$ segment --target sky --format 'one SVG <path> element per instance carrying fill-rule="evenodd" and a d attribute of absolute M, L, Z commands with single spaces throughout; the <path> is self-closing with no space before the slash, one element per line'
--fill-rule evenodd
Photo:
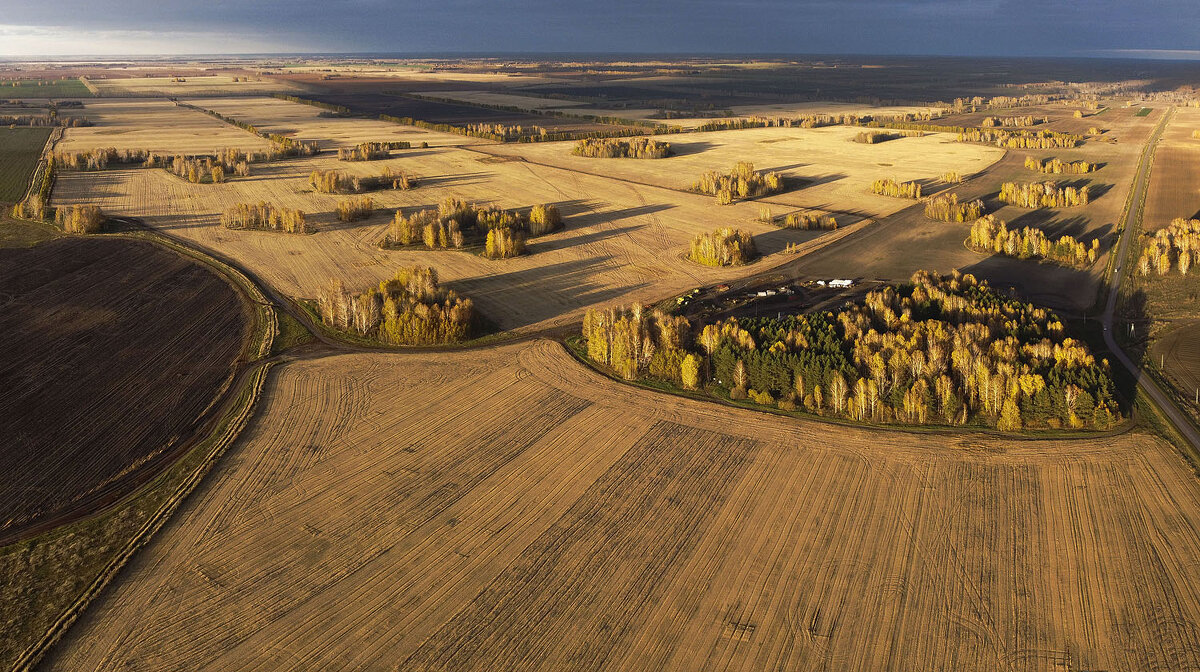
<path fill-rule="evenodd" d="M 499 52 L 871 54 L 1050 56 L 1125 56 L 1200 59 L 1200 0 L 423 0 L 0 0 L 0 56 L 262 53 L 396 53 Z"/>

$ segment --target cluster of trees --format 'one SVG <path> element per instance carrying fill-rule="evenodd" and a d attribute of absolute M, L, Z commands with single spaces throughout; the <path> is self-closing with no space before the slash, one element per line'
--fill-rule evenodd
<path fill-rule="evenodd" d="M 1026 227 L 1020 230 L 1009 230 L 1006 222 L 999 220 L 993 215 L 984 215 L 973 224 L 967 243 L 969 247 L 978 251 L 1000 254 L 1011 257 L 1045 259 L 1067 266 L 1087 266 L 1094 262 L 1099 252 L 1099 239 L 1092 239 L 1091 247 L 1069 235 L 1063 235 L 1052 242 L 1041 229 Z"/>
<path fill-rule="evenodd" d="M 1098 165 L 1084 160 L 1071 162 L 1056 158 L 1041 160 L 1028 155 L 1024 164 L 1026 169 L 1047 174 L 1085 174 L 1098 170 Z"/>
<path fill-rule="evenodd" d="M 956 193 L 944 192 L 931 197 L 926 201 L 925 214 L 928 218 L 939 221 L 954 222 L 966 222 L 975 220 L 983 216 L 985 209 L 983 201 L 978 199 L 972 201 L 960 202 Z"/>
<path fill-rule="evenodd" d="M 956 171 L 948 171 L 941 176 L 941 180 L 945 183 L 950 184 L 961 184 L 964 180 L 962 175 Z"/>
<path fill-rule="evenodd" d="M 525 253 L 527 236 L 525 231 L 513 228 L 490 228 L 486 234 L 484 255 L 492 259 L 509 258 L 519 256 Z"/>
<path fill-rule="evenodd" d="M 1050 208 L 1071 207 L 1087 205 L 1089 201 L 1089 189 L 1086 185 L 1077 189 L 1072 186 L 1060 187 L 1053 182 L 1039 183 L 1009 183 L 1002 184 L 998 200 L 1015 206 L 1027 208 Z"/>
<path fill-rule="evenodd" d="M 304 213 L 300 210 L 281 207 L 262 202 L 256 204 L 239 203 L 226 211 L 220 219 L 222 225 L 231 229 L 251 229 L 275 231 L 290 233 L 304 233 L 308 232 Z"/>
<path fill-rule="evenodd" d="M 94 205 L 76 205 L 57 208 L 55 215 L 55 223 L 64 231 L 70 233 L 90 234 L 100 232 L 105 218 L 100 208 Z"/>
<path fill-rule="evenodd" d="M 526 216 L 518 211 L 502 210 L 494 206 L 482 207 L 453 198 L 446 198 L 436 210 L 422 210 L 407 216 L 398 210 L 381 245 L 385 247 L 411 245 L 422 241 L 428 249 L 462 249 L 467 245 L 482 242 L 486 256 L 497 258 L 517 255 L 524 252 L 526 239 L 549 233 L 563 226 L 563 219 L 556 206 L 547 204 L 535 205 Z"/>
<path fill-rule="evenodd" d="M 1200 220 L 1192 219 L 1176 218 L 1165 228 L 1156 231 L 1153 238 L 1142 251 L 1138 264 L 1139 272 L 1144 276 L 1153 271 L 1160 275 L 1168 274 L 1172 267 L 1176 267 L 1181 274 L 1186 275 L 1193 264 L 1200 261 Z"/>
<path fill-rule="evenodd" d="M 348 176 L 344 172 L 335 170 L 315 170 L 310 174 L 309 183 L 316 191 L 323 193 L 362 193 L 384 189 L 407 190 L 416 186 L 416 180 L 401 172 L 397 172 L 390 167 L 385 167 L 381 175 L 364 177 L 358 176 Z"/>
<path fill-rule="evenodd" d="M 1192 138 L 1195 139 L 1200 139 L 1200 130 L 1194 130 L 1192 133 Z"/>
<path fill-rule="evenodd" d="M 1077 135 L 1044 131 L 1014 131 L 995 129 L 966 129 L 959 132 L 958 137 L 959 142 L 979 142 L 993 144 L 998 147 L 1009 149 L 1040 149 L 1073 148 L 1078 146 L 1083 142 L 1083 138 Z"/>
<path fill-rule="evenodd" d="M 374 204 L 373 199 L 368 196 L 358 196 L 339 201 L 337 205 L 337 211 L 338 219 L 343 222 L 350 222 L 368 218 L 374 209 Z"/>
<path fill-rule="evenodd" d="M 906 182 L 899 182 L 893 178 L 874 180 L 871 189 L 872 193 L 894 197 L 912 199 L 920 199 L 922 196 L 922 186 L 918 183 L 914 181 Z"/>
<path fill-rule="evenodd" d="M 1013 431 L 1025 428 L 1061 427 L 1107 429 L 1120 419 L 1108 363 L 1096 361 L 1085 344 L 1065 336 L 1063 324 L 1050 311 L 1001 296 L 968 274 L 944 276 L 919 270 L 908 284 L 869 293 L 861 303 L 848 305 L 838 311 L 775 318 L 727 319 L 695 329 L 687 320 L 634 306 L 629 309 L 590 310 L 582 325 L 589 358 L 630 379 L 647 376 L 781 408 L 875 423 L 978 425 Z"/>
<path fill-rule="evenodd" d="M 916 131 L 891 132 L 881 131 L 866 131 L 858 133 L 855 137 L 853 141 L 864 144 L 875 144 L 896 139 L 903 137 L 924 137 L 924 131 Z"/>
<path fill-rule="evenodd" d="M 738 199 L 754 198 L 780 192 L 783 188 L 783 177 L 774 172 L 764 174 L 755 170 L 752 162 L 739 161 L 727 175 L 714 171 L 706 172 L 693 186 L 693 190 L 700 193 L 716 196 L 719 204 L 729 204 Z"/>
<path fill-rule="evenodd" d="M 660 141 L 644 137 L 636 138 L 587 138 L 577 141 L 572 153 L 578 156 L 597 158 L 629 158 L 652 159 L 666 158 L 672 154 L 670 143 Z"/>
<path fill-rule="evenodd" d="M 335 281 L 318 296 L 318 311 L 323 322 L 332 327 L 396 345 L 427 345 L 459 342 L 470 337 L 475 327 L 476 319 L 472 302 L 451 290 L 440 288 L 435 270 L 429 267 L 400 268 L 394 278 L 364 292 L 355 294 L 348 292 L 340 281 Z"/>
<path fill-rule="evenodd" d="M 1031 115 L 1021 116 L 1000 117 L 990 116 L 986 117 L 981 121 L 981 126 L 986 128 L 1001 127 L 1028 127 L 1048 122 L 1045 117 L 1037 118 Z"/>
<path fill-rule="evenodd" d="M 709 266 L 724 266 L 739 265 L 747 263 L 757 256 L 757 250 L 752 237 L 748 232 L 729 227 L 721 227 L 712 232 L 698 235 L 691 242 L 689 257 L 692 261 Z"/>
<path fill-rule="evenodd" d="M 396 149 L 409 149 L 412 144 L 406 141 L 394 141 L 390 142 L 364 142 L 350 148 L 338 148 L 338 159 L 342 161 L 370 161 L 390 158 L 390 151 Z"/>
<path fill-rule="evenodd" d="M 792 212 L 787 214 L 779 224 L 785 228 L 804 230 L 835 230 L 838 225 L 834 216 L 828 214 Z"/>

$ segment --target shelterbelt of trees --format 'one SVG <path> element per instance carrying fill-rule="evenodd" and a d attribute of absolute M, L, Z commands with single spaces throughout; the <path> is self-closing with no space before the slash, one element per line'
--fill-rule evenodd
<path fill-rule="evenodd" d="M 407 190 L 417 186 L 417 181 L 401 171 L 397 171 L 389 167 L 384 167 L 381 175 L 364 177 L 358 176 L 349 176 L 344 172 L 336 170 L 315 170 L 310 174 L 309 183 L 317 191 L 323 193 L 360 193 L 385 189 L 402 190 Z"/>
<path fill-rule="evenodd" d="M 573 150 L 573 155 L 595 158 L 623 158 L 656 159 L 669 157 L 673 154 L 670 143 L 660 141 L 649 138 L 586 138 L 578 141 Z"/>
<path fill-rule="evenodd" d="M 490 258 L 506 258 L 524 254 L 526 238 L 541 236 L 563 227 L 563 218 L 555 205 L 540 204 L 533 207 L 527 215 L 517 211 L 500 209 L 494 206 L 481 207 L 452 197 L 442 201 L 437 210 L 423 210 L 407 216 L 398 210 L 380 246 L 385 247 L 405 246 L 423 242 L 428 249 L 461 249 L 472 244 L 484 243 L 484 254 Z"/>
<path fill-rule="evenodd" d="M 400 268 L 392 279 L 380 283 L 378 287 L 359 293 L 348 292 L 340 281 L 333 281 L 319 296 L 317 302 L 321 320 L 329 326 L 394 345 L 427 345 L 459 342 L 471 337 L 477 321 L 472 301 L 439 286 L 435 269 L 422 267 Z"/>
<path fill-rule="evenodd" d="M 775 318 L 729 319 L 702 326 L 640 306 L 589 310 L 582 325 L 588 358 L 627 379 L 649 378 L 758 404 L 869 423 L 973 425 L 1010 431 L 1041 428 L 1109 428 L 1120 419 L 1108 363 L 1096 360 L 1084 343 L 1066 336 L 1063 323 L 1050 311 L 1004 297 L 970 275 L 944 275 L 919 270 L 908 284 L 870 292 L 863 301 L 835 311 Z"/>
<path fill-rule="evenodd" d="M 297 156 L 308 156 L 317 152 L 315 143 L 293 143 L 287 146 L 274 144 L 266 152 L 248 152 L 234 148 L 227 148 L 213 155 L 168 155 L 142 150 L 119 150 L 114 147 L 96 149 L 80 152 L 60 152 L 53 154 L 58 167 L 65 170 L 94 171 L 120 167 L 163 168 L 182 178 L 194 183 L 222 183 L 228 175 L 247 176 L 251 174 L 251 164 L 267 162 Z"/>
<path fill-rule="evenodd" d="M 302 210 L 276 206 L 265 202 L 253 203 L 237 203 L 221 216 L 221 225 L 227 228 L 273 231 L 289 233 L 307 233 L 308 229 L 305 219 L 305 214 Z"/>
<path fill-rule="evenodd" d="M 929 198 L 926 202 L 925 213 L 928 218 L 939 221 L 954 222 L 967 222 L 976 220 L 984 215 L 985 207 L 983 201 L 978 199 L 971 201 L 960 202 L 956 193 L 943 192 Z"/>
<path fill-rule="evenodd" d="M 911 199 L 920 199 L 922 195 L 922 188 L 920 184 L 914 181 L 906 182 L 899 182 L 893 178 L 874 180 L 871 189 L 872 193 L 893 197 Z"/>
<path fill-rule="evenodd" d="M 693 186 L 693 191 L 704 194 L 716 196 L 719 204 L 726 205 L 739 199 L 754 198 L 780 192 L 783 188 L 783 177 L 776 172 L 764 173 L 755 170 L 753 163 L 740 160 L 726 175 L 712 170 L 704 174 Z"/>
<path fill-rule="evenodd" d="M 1020 207 L 1029 208 L 1057 208 L 1082 206 L 1089 204 L 1089 189 L 1087 185 L 1077 188 L 1070 186 L 1060 187 L 1053 182 L 1039 183 L 1013 183 L 1009 182 L 1002 185 L 999 195 L 999 200 L 1006 203 Z"/>
<path fill-rule="evenodd" d="M 1141 275 L 1149 275 L 1152 271 L 1160 275 L 1167 275 L 1173 267 L 1183 275 L 1187 275 L 1193 265 L 1200 260 L 1200 219 L 1175 218 L 1167 228 L 1156 231 L 1154 237 L 1143 249 L 1138 262 L 1138 269 Z"/>
<path fill-rule="evenodd" d="M 338 148 L 338 159 L 344 161 L 368 161 L 386 159 L 391 156 L 391 150 L 411 148 L 411 143 L 404 141 L 392 141 L 388 142 L 365 142 L 349 148 Z"/>
<path fill-rule="evenodd" d="M 1098 170 L 1098 165 L 1084 160 L 1073 162 L 1064 161 L 1058 158 L 1051 158 L 1043 161 L 1029 155 L 1025 162 L 1025 167 L 1030 170 L 1048 174 L 1084 174 Z"/>
<path fill-rule="evenodd" d="M 975 221 L 967 241 L 968 247 L 978 251 L 1019 258 L 1043 259 L 1064 265 L 1081 267 L 1089 265 L 1095 261 L 1099 250 L 1099 239 L 1093 239 L 1090 246 L 1069 235 L 1063 235 L 1052 242 L 1042 230 L 1027 226 L 1020 230 L 1009 230 L 1006 222 L 999 220 L 993 215 L 986 215 Z"/>

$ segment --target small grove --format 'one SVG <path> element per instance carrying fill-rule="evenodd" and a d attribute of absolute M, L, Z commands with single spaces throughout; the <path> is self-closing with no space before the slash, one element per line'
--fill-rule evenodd
<path fill-rule="evenodd" d="M 1040 183 L 1015 183 L 1009 182 L 1003 184 L 999 193 L 999 200 L 1018 207 L 1031 208 L 1055 208 L 1083 206 L 1089 204 L 1089 188 L 1085 186 L 1078 188 L 1072 186 L 1060 187 L 1052 182 Z"/>
<path fill-rule="evenodd" d="M 973 221 L 983 216 L 985 209 L 983 201 L 977 199 L 972 201 L 960 202 L 957 194 L 944 192 L 928 199 L 925 206 L 925 214 L 928 218 L 939 221 L 954 222 L 964 222 Z"/>
<path fill-rule="evenodd" d="M 1034 171 L 1047 174 L 1084 174 L 1098 170 L 1098 165 L 1084 160 L 1073 162 L 1064 161 L 1058 158 L 1053 158 L 1042 160 L 1030 156 L 1025 159 L 1025 168 Z"/>
<path fill-rule="evenodd" d="M 693 186 L 693 191 L 708 195 L 716 196 L 719 204 L 729 204 L 739 199 L 754 198 L 780 192 L 783 188 L 783 178 L 777 172 L 763 173 L 756 170 L 751 162 L 740 161 L 726 175 L 712 170 L 704 174 Z"/>
<path fill-rule="evenodd" d="M 778 408 L 871 423 L 975 425 L 1010 431 L 1041 428 L 1110 428 L 1119 418 L 1108 363 L 1094 359 L 1086 345 L 1065 335 L 1063 325 L 1052 312 L 1000 295 L 974 277 L 957 273 L 946 276 L 919 270 L 908 284 L 869 293 L 863 301 L 835 311 L 775 318 L 729 319 L 694 328 L 685 318 L 637 307 L 588 311 L 582 328 L 588 358 L 627 379 L 647 378 Z"/>
<path fill-rule="evenodd" d="M 548 204 L 535 205 L 527 215 L 517 211 L 505 210 L 492 206 L 477 206 L 458 199 L 448 198 L 440 204 L 437 210 L 423 210 L 407 216 L 398 210 L 381 245 L 383 247 L 408 246 L 421 242 L 429 249 L 461 249 L 472 244 L 483 243 L 485 256 L 492 258 L 506 258 L 524 254 L 526 238 L 541 236 L 561 228 L 563 220 L 557 208 Z"/>
<path fill-rule="evenodd" d="M 348 292 L 340 281 L 333 281 L 317 298 L 317 308 L 322 322 L 334 328 L 393 345 L 430 345 L 460 342 L 473 336 L 477 321 L 472 301 L 439 286 L 436 271 L 430 267 L 401 268 L 391 280 L 381 282 L 378 287 L 359 293 Z"/>
<path fill-rule="evenodd" d="M 55 223 L 64 231 L 70 233 L 90 234 L 100 232 L 105 218 L 100 208 L 94 205 L 75 205 L 56 208 L 55 213 Z"/>
<path fill-rule="evenodd" d="M 1046 131 L 1017 131 L 980 128 L 982 129 L 965 129 L 959 132 L 958 137 L 959 142 L 976 142 L 985 143 L 1008 149 L 1042 149 L 1073 148 L 1079 146 L 1083 141 L 1082 136 Z"/>
<path fill-rule="evenodd" d="M 733 266 L 747 263 L 757 256 L 757 249 L 750 233 L 734 228 L 722 227 L 710 233 L 699 234 L 691 241 L 689 259 L 700 264 L 710 266 Z"/>
<path fill-rule="evenodd" d="M 385 189 L 400 190 L 407 190 L 416 186 L 416 180 L 402 172 L 398 172 L 390 167 L 385 167 L 379 176 L 349 176 L 344 172 L 336 170 L 315 170 L 310 174 L 309 183 L 315 190 L 321 193 L 360 193 Z"/>
<path fill-rule="evenodd" d="M 308 233 L 305 218 L 305 213 L 299 210 L 276 206 L 262 201 L 256 204 L 238 203 L 222 214 L 220 221 L 222 226 L 232 229 L 241 229 L 275 231 L 289 233 Z"/>
<path fill-rule="evenodd" d="M 393 141 L 389 142 L 365 142 L 349 148 L 338 148 L 338 159 L 342 161 L 370 161 L 390 158 L 392 149 L 409 149 L 412 145 L 406 141 Z"/>
<path fill-rule="evenodd" d="M 893 178 L 874 180 L 871 189 L 872 193 L 893 197 L 911 199 L 920 199 L 922 195 L 922 188 L 920 184 L 914 181 L 906 182 L 899 182 Z"/>
<path fill-rule="evenodd" d="M 1167 275 L 1173 267 L 1186 276 L 1193 264 L 1200 260 L 1200 220 L 1192 219 L 1176 218 L 1166 227 L 1155 232 L 1153 237 L 1143 249 L 1138 262 L 1138 270 L 1142 276 L 1149 275 L 1152 271 L 1160 275 Z"/>
<path fill-rule="evenodd" d="M 573 150 L 573 155 L 595 158 L 622 158 L 655 159 L 666 158 L 673 154 L 670 143 L 660 141 L 649 138 L 585 138 L 577 142 Z"/>
<path fill-rule="evenodd" d="M 1041 229 L 1028 227 L 1018 230 L 1009 230 L 1006 222 L 999 220 L 993 215 L 985 215 L 974 223 L 967 241 L 969 247 L 977 251 L 1025 259 L 1044 259 L 1068 266 L 1080 267 L 1089 265 L 1095 261 L 1099 250 L 1099 239 L 1093 239 L 1090 246 L 1069 235 L 1063 235 L 1052 242 Z"/>

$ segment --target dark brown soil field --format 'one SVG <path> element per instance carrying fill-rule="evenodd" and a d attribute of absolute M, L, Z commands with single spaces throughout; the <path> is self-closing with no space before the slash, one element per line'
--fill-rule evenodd
<path fill-rule="evenodd" d="M 0 249 L 0 332 L 6 336 L 0 356 L 0 474 L 0 538 L 130 491 L 144 473 L 190 436 L 230 377 L 247 335 L 248 312 L 234 287 L 201 265 L 147 242 L 71 237 L 23 249 Z"/>
<path fill-rule="evenodd" d="M 424 100 L 395 95 L 363 93 L 359 94 L 333 93 L 312 95 L 315 100 L 346 106 L 354 112 L 374 115 L 385 114 L 397 117 L 407 117 L 428 122 L 461 126 L 472 124 L 502 124 L 508 126 L 539 126 L 551 131 L 587 132 L 591 131 L 612 132 L 620 130 L 621 126 L 593 123 L 577 119 L 548 116 Z M 437 96 L 436 91 L 424 95 Z"/>

